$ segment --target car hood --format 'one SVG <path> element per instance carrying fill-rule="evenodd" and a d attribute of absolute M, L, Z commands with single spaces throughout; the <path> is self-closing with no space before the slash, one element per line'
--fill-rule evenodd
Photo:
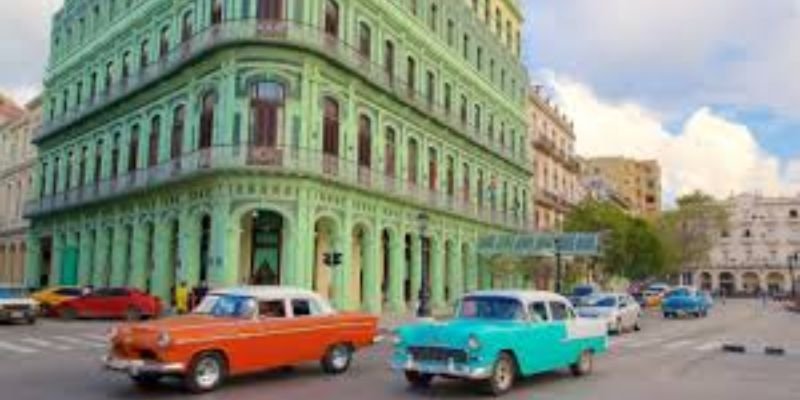
<path fill-rule="evenodd" d="M 471 335 L 478 337 L 489 334 L 493 332 L 508 330 L 518 326 L 520 322 L 514 321 L 495 321 L 475 319 L 456 319 L 454 320 L 416 324 L 403 327 L 397 331 L 406 345 L 417 346 L 434 346 L 465 347 Z"/>

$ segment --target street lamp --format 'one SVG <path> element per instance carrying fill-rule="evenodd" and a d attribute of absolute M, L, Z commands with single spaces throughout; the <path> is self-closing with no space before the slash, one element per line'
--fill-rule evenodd
<path fill-rule="evenodd" d="M 418 216 L 418 224 L 420 237 L 421 263 L 421 283 L 419 291 L 419 303 L 417 313 L 417 317 L 422 318 L 427 318 L 431 316 L 430 295 L 428 267 L 427 247 L 426 234 L 428 226 L 429 216 L 425 213 L 420 213 Z"/>
<path fill-rule="evenodd" d="M 556 273 L 555 292 L 560 294 L 562 291 L 562 268 L 561 245 L 561 238 L 557 236 L 554 239 L 554 247 L 556 262 Z"/>

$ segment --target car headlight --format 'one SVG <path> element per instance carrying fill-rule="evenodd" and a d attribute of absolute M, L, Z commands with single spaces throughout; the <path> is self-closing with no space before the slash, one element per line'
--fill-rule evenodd
<path fill-rule="evenodd" d="M 481 345 L 480 341 L 479 340 L 476 336 L 472 335 L 470 335 L 467 342 L 467 346 L 470 350 L 474 351 L 480 349 Z"/>
<path fill-rule="evenodd" d="M 170 346 L 172 342 L 172 339 L 168 332 L 161 332 L 158 337 L 157 341 L 157 345 L 162 348 L 165 348 Z"/>
<path fill-rule="evenodd" d="M 397 332 L 393 332 L 389 335 L 391 335 L 391 343 L 396 346 L 401 345 L 403 341 L 401 335 Z"/>

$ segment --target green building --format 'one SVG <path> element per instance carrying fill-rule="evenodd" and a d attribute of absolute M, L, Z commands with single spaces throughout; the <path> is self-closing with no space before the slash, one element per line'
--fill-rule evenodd
<path fill-rule="evenodd" d="M 494 284 L 488 269 L 478 267 L 477 242 L 483 235 L 521 231 L 529 227 L 531 164 L 526 138 L 525 99 L 528 80 L 519 58 L 521 14 L 516 0 L 68 0 L 53 20 L 50 61 L 45 81 L 44 126 L 33 140 L 40 150 L 26 212 L 32 221 L 27 250 L 27 281 L 33 286 L 59 284 L 128 285 L 145 289 L 167 300 L 174 285 L 184 280 L 191 286 L 205 279 L 212 287 L 251 283 L 296 285 L 316 289 L 342 308 L 400 312 L 416 299 L 423 271 L 430 273 L 433 306 L 444 307 L 463 291 Z M 340 253 L 341 266 L 329 268 L 324 261 L 330 253 Z M 422 212 L 429 217 L 428 228 L 422 236 L 418 220 Z"/>

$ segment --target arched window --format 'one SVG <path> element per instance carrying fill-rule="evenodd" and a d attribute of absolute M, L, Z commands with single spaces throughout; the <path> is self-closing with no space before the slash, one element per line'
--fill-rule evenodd
<path fill-rule="evenodd" d="M 161 120 L 160 116 L 154 116 L 151 121 L 151 127 L 148 140 L 148 166 L 152 167 L 158 164 L 159 160 L 160 135 L 161 125 Z"/>
<path fill-rule="evenodd" d="M 393 80 L 394 74 L 395 54 L 395 50 L 394 43 L 390 40 L 385 41 L 384 58 L 384 68 L 387 76 L 390 80 Z"/>
<path fill-rule="evenodd" d="M 396 174 L 396 133 L 394 129 L 390 127 L 387 127 L 385 137 L 385 172 L 386 176 L 390 177 L 394 177 Z"/>
<path fill-rule="evenodd" d="M 214 125 L 215 123 L 215 109 L 216 97 L 213 92 L 207 92 L 202 99 L 202 109 L 200 119 L 200 126 L 199 149 L 206 149 L 212 147 Z"/>
<path fill-rule="evenodd" d="M 58 183 L 59 179 L 59 172 L 61 165 L 61 160 L 59 156 L 54 159 L 53 174 L 52 193 L 56 193 L 59 191 L 59 187 Z M 10 184 L 9 186 L 9 191 L 10 189 Z"/>
<path fill-rule="evenodd" d="M 121 78 L 123 82 L 123 84 L 126 83 L 130 73 L 130 59 L 131 55 L 129 50 L 123 53 L 122 59 Z"/>
<path fill-rule="evenodd" d="M 481 108 L 479 104 L 475 104 L 474 107 L 474 128 L 476 132 L 480 133 L 482 120 L 481 122 Z"/>
<path fill-rule="evenodd" d="M 339 6 L 337 2 L 333 0 L 326 0 L 324 14 L 324 31 L 326 35 L 333 37 L 338 37 L 339 35 L 340 14 L 339 10 Z"/>
<path fill-rule="evenodd" d="M 446 170 L 447 180 L 447 194 L 450 196 L 454 196 L 455 192 L 455 177 L 454 164 L 454 160 L 453 156 L 448 155 L 447 158 Z"/>
<path fill-rule="evenodd" d="M 99 139 L 96 145 L 95 152 L 94 178 L 94 182 L 97 183 L 101 180 L 102 163 L 103 155 L 103 151 L 104 143 L 102 139 Z"/>
<path fill-rule="evenodd" d="M 120 135 L 118 132 L 113 135 L 111 158 L 111 177 L 116 178 L 120 169 L 118 163 L 119 165 L 119 159 L 120 151 L 119 147 L 120 143 Z"/>
<path fill-rule="evenodd" d="M 431 191 L 435 191 L 437 189 L 438 181 L 438 158 L 437 151 L 434 147 L 430 147 L 428 153 L 428 176 L 429 184 L 428 186 Z"/>
<path fill-rule="evenodd" d="M 409 56 L 407 59 L 407 85 L 408 91 L 412 96 L 415 91 L 416 87 L 415 81 L 416 79 L 416 62 L 414 58 Z"/>
<path fill-rule="evenodd" d="M 258 0 L 257 7 L 257 18 L 261 20 L 281 20 L 283 17 L 283 0 Z"/>
<path fill-rule="evenodd" d="M 179 105 L 173 109 L 173 119 L 171 136 L 170 159 L 174 160 L 179 158 L 183 152 L 183 139 L 185 123 L 185 105 Z"/>
<path fill-rule="evenodd" d="M 429 20 L 429 26 L 431 30 L 436 31 L 438 27 L 438 8 L 437 4 L 433 3 L 432 3 L 430 7 Z"/>
<path fill-rule="evenodd" d="M 418 146 L 417 142 L 414 138 L 410 138 L 408 142 L 407 166 L 408 174 L 408 181 L 413 184 L 417 184 L 418 168 Z"/>
<path fill-rule="evenodd" d="M 145 38 L 141 43 L 140 48 L 139 59 L 140 63 L 139 61 L 140 68 L 142 68 L 146 67 L 149 63 L 149 41 Z"/>
<path fill-rule="evenodd" d="M 64 186 L 67 191 L 70 189 L 71 178 L 72 168 L 72 164 L 74 160 L 74 156 L 72 151 L 68 151 L 65 163 L 65 184 Z"/>
<path fill-rule="evenodd" d="M 359 52 L 361 56 L 367 59 L 371 58 L 371 47 L 372 42 L 371 35 L 371 29 L 369 25 L 364 22 L 359 22 Z"/>
<path fill-rule="evenodd" d="M 86 160 L 89 158 L 88 149 L 85 145 L 81 150 L 80 154 L 78 156 L 78 182 L 77 184 L 79 187 L 84 185 L 85 180 L 86 168 Z"/>
<path fill-rule="evenodd" d="M 193 14 L 190 10 L 184 13 L 182 21 L 181 38 L 181 42 L 186 42 L 190 40 L 193 34 Z"/>
<path fill-rule="evenodd" d="M 285 90 L 282 84 L 274 82 L 265 81 L 261 82 L 253 83 L 250 88 L 250 142 L 257 147 L 269 147 L 273 148 L 277 146 L 279 130 L 283 120 L 283 114 L 285 99 Z"/>
<path fill-rule="evenodd" d="M 211 25 L 216 25 L 222 23 L 223 17 L 223 0 L 213 0 L 213 4 L 212 4 L 210 20 L 211 20 Z"/>
<path fill-rule="evenodd" d="M 139 140 L 140 128 L 138 124 L 135 124 L 131 129 L 129 145 L 128 164 L 128 172 L 131 172 L 137 169 L 138 159 Z"/>
<path fill-rule="evenodd" d="M 339 125 L 340 127 L 339 116 L 340 112 L 339 107 L 339 103 L 334 99 L 327 96 L 324 100 L 323 135 L 323 154 L 327 156 L 339 157 Z"/>
<path fill-rule="evenodd" d="M 166 58 L 169 52 L 169 27 L 166 26 L 161 29 L 159 44 L 159 57 L 162 59 Z"/>
<path fill-rule="evenodd" d="M 43 162 L 41 166 L 41 170 L 39 178 L 39 198 L 45 197 L 44 196 L 46 192 L 47 184 L 46 185 L 47 180 L 46 180 L 48 168 L 48 164 L 47 162 Z"/>
<path fill-rule="evenodd" d="M 462 169 L 463 167 L 463 184 L 462 182 L 463 199 L 465 203 L 468 203 L 470 199 L 470 168 L 468 163 L 464 163 Z"/>
<path fill-rule="evenodd" d="M 371 167 L 371 155 L 372 151 L 371 142 L 371 119 L 367 116 L 363 115 L 359 117 L 358 138 L 358 166 L 367 168 Z"/>

